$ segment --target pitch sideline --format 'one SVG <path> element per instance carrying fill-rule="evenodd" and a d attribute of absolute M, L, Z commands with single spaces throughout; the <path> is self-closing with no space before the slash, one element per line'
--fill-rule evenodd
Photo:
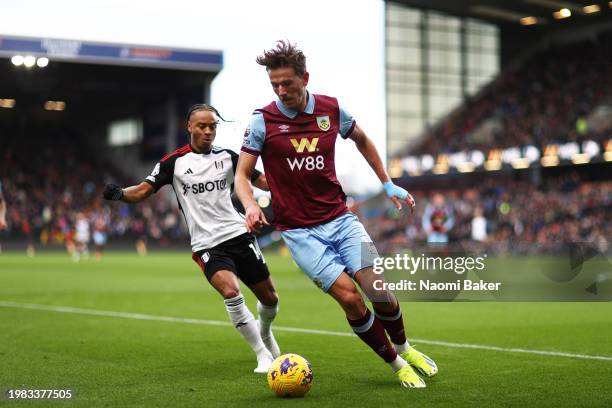
<path fill-rule="evenodd" d="M 231 326 L 231 323 L 222 321 L 150 315 L 146 314 L 132 313 L 79 308 L 63 306 L 58 306 L 4 301 L 0 301 L 0 307 L 37 310 L 86 315 L 92 316 L 113 317 L 131 319 L 205 325 L 222 326 Z M 411 338 L 411 342 L 445 347 L 464 348 L 512 353 L 521 353 L 570 358 L 608 361 L 612 361 L 612 356 L 604 356 L 577 354 L 562 352 L 539 350 L 516 348 L 508 348 L 493 346 L 463 343 L 450 342 Z M 276 331 L 349 337 L 354 335 L 353 333 L 289 327 L 273 325 L 275 331 Z"/>

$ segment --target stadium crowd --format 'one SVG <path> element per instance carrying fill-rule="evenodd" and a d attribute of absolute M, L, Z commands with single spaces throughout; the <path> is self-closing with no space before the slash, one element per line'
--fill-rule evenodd
<path fill-rule="evenodd" d="M 423 247 L 428 240 L 426 226 L 434 224 L 434 220 L 423 218 L 425 210 L 437 194 L 441 194 L 445 202 L 443 211 L 449 211 L 445 218 L 452 216 L 454 220 L 452 227 L 447 231 L 450 244 L 458 243 L 465 248 L 481 248 L 493 253 L 552 253 L 566 250 L 569 244 L 588 243 L 604 254 L 612 248 L 609 242 L 612 232 L 609 215 L 612 208 L 612 182 L 581 182 L 575 174 L 547 181 L 538 187 L 526 182 L 510 181 L 501 184 L 498 180 L 484 181 L 482 185 L 471 189 L 439 191 L 426 193 L 415 191 L 413 195 L 417 202 L 417 209 L 412 217 L 403 212 L 397 212 L 390 204 L 383 208 L 376 204 L 369 208 L 367 203 L 357 210 L 368 231 L 381 252 L 391 253 L 417 246 Z"/>
<path fill-rule="evenodd" d="M 608 215 L 612 209 L 612 182 L 586 182 L 573 175 L 547 180 L 538 186 L 526 182 L 485 179 L 479 186 L 468 189 L 431 192 L 411 191 L 417 202 L 417 210 L 412 216 L 394 211 L 391 202 L 362 203 L 354 208 L 382 253 L 425 244 L 429 237 L 425 227 L 436 222 L 423 219 L 423 214 L 435 195 L 442 195 L 446 209 L 453 220 L 448 236 L 450 242 L 468 245 L 476 244 L 493 252 L 543 252 L 561 250 L 569 242 L 591 242 L 604 252 L 610 249 L 608 241 L 612 234 L 612 226 Z M 2 179 L 3 192 L 8 205 L 7 217 L 8 235 L 20 239 L 26 238 L 32 245 L 67 245 L 73 240 L 78 219 L 84 216 L 91 226 L 92 233 L 101 232 L 114 239 L 123 238 L 130 240 L 155 241 L 162 245 L 186 241 L 187 233 L 180 211 L 163 195 L 137 206 L 122 204 L 111 206 L 101 199 L 101 190 L 108 180 L 123 182 L 126 186 L 129 180 L 119 174 L 111 173 L 108 166 L 93 157 L 83 156 L 83 150 L 64 142 L 63 157 L 58 157 L 51 145 L 41 147 L 36 161 L 29 160 L 27 151 L 5 147 L 0 165 L 0 174 L 11 175 Z"/>
<path fill-rule="evenodd" d="M 92 235 L 99 234 L 141 241 L 154 240 L 163 245 L 174 239 L 185 241 L 186 233 L 182 224 L 180 211 L 162 196 L 138 206 L 123 204 L 112 206 L 102 200 L 101 191 L 107 181 L 126 181 L 126 177 L 112 170 L 112 166 L 102 162 L 67 136 L 58 135 L 53 137 L 53 143 L 40 141 L 35 161 L 31 159 L 31 150 L 22 148 L 19 142 L 3 146 L 0 167 L 2 186 L 7 205 L 8 237 L 27 238 L 30 245 L 64 244 L 68 246 L 74 239 L 78 219 L 84 216 L 90 227 Z M 58 148 L 53 146 L 61 146 L 61 157 Z"/>
<path fill-rule="evenodd" d="M 409 153 L 414 154 L 433 154 L 457 152 L 470 149 L 489 150 L 493 148 L 503 148 L 527 145 L 543 146 L 549 143 L 558 143 L 588 139 L 600 141 L 609 136 L 609 124 L 598 127 L 589 127 L 586 119 L 599 105 L 606 104 L 612 106 L 612 39 L 602 35 L 598 41 L 567 45 L 558 45 L 533 56 L 518 67 L 505 72 L 480 94 L 469 100 L 457 111 L 425 135 L 420 143 Z M 481 131 L 487 122 L 491 125 L 488 131 Z"/>

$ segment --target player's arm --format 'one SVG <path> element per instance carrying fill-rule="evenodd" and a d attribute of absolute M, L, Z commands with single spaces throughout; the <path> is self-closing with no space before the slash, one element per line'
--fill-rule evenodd
<path fill-rule="evenodd" d="M 254 186 L 260 189 L 265 191 L 269 191 L 269 186 L 266 179 L 265 174 L 261 173 L 260 174 L 252 183 Z"/>
<path fill-rule="evenodd" d="M 246 227 L 249 232 L 256 232 L 264 225 L 269 225 L 268 221 L 254 198 L 251 179 L 258 157 L 245 152 L 241 152 L 239 158 L 235 176 L 235 191 L 245 210 L 245 219 Z M 267 180 L 266 185 L 267 188 Z"/>
<path fill-rule="evenodd" d="M 359 151 L 366 160 L 377 176 L 382 183 L 387 195 L 394 203 L 398 210 L 402 208 L 401 202 L 404 201 L 409 205 L 412 211 L 414 211 L 415 202 L 411 195 L 404 189 L 394 184 L 385 169 L 380 156 L 373 142 L 357 124 L 348 137 L 354 141 Z"/>
<path fill-rule="evenodd" d="M 152 195 L 155 191 L 154 187 L 149 182 L 143 182 L 139 184 L 125 188 L 122 188 L 115 184 L 108 184 L 105 188 L 103 195 L 106 200 L 117 201 L 122 201 L 128 203 L 137 203 L 142 201 Z"/>
<path fill-rule="evenodd" d="M 144 181 L 137 185 L 131 186 L 126 188 L 122 188 L 115 184 L 110 184 L 106 186 L 103 193 L 103 197 L 108 200 L 115 201 L 122 201 L 128 203 L 137 203 L 143 201 L 157 191 L 166 184 L 171 184 L 174 170 L 174 160 L 161 160 L 155 167 L 152 172 Z"/>
<path fill-rule="evenodd" d="M 254 168 L 251 172 L 249 180 L 250 180 L 252 185 L 262 190 L 269 191 L 269 187 L 265 175 Z M 234 174 L 236 174 L 240 155 L 231 150 L 228 150 L 232 160 Z"/>

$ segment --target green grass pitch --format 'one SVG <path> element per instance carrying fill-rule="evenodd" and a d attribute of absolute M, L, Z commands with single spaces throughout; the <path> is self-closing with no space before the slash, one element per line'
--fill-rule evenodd
<path fill-rule="evenodd" d="M 18 403 L 0 396 L 0 406 L 119 407 L 230 407 L 238 406 L 387 407 L 612 407 L 612 361 L 510 352 L 504 349 L 516 348 L 612 357 L 612 305 L 608 303 L 493 303 L 489 302 L 402 303 L 408 337 L 452 343 L 448 345 L 412 342 L 437 361 L 441 372 L 422 390 L 402 389 L 389 368 L 355 337 L 278 330 L 275 335 L 283 351 L 301 354 L 311 362 L 314 370 L 313 390 L 302 400 L 277 399 L 267 388 L 265 376 L 252 373 L 256 359 L 234 329 L 228 326 L 73 313 L 8 306 L 14 303 L 61 306 L 84 309 L 227 322 L 223 304 L 186 252 L 182 253 L 155 253 L 145 257 L 124 253 L 108 253 L 100 263 L 90 260 L 74 264 L 65 253 L 38 254 L 32 259 L 20 253 L 0 254 L 0 389 L 74 389 L 76 396 L 72 401 Z M 344 316 L 329 296 L 323 295 L 289 259 L 269 254 L 267 258 L 280 298 L 279 326 L 349 333 Z M 456 342 L 501 347 L 497 350 L 456 347 Z M 254 297 L 247 293 L 248 305 L 254 310 Z"/>

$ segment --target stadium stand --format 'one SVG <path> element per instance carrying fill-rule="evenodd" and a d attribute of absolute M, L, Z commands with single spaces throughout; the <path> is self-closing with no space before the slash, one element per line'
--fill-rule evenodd
<path fill-rule="evenodd" d="M 548 143 L 557 143 L 569 141 L 581 141 L 587 138 L 600 141 L 609 136 L 610 124 L 600 129 L 589 129 L 584 120 L 603 104 L 612 105 L 612 34 L 605 33 L 592 40 L 571 44 L 552 45 L 547 50 L 539 52 L 519 66 L 501 74 L 486 90 L 467 102 L 446 120 L 439 124 L 430 132 L 425 134 L 419 144 L 412 150 L 412 154 L 433 154 L 457 152 L 468 149 L 488 150 L 492 148 L 503 148 L 525 145 L 543 146 Z"/>
<path fill-rule="evenodd" d="M 426 240 L 426 234 L 422 226 L 423 211 L 435 193 L 442 192 L 455 217 L 455 225 L 449 232 L 451 243 L 458 243 L 465 248 L 480 248 L 492 253 L 552 253 L 565 250 L 569 244 L 588 243 L 604 254 L 610 249 L 608 239 L 612 234 L 612 225 L 608 216 L 612 208 L 612 182 L 583 182 L 576 173 L 554 178 L 536 186 L 528 182 L 510 180 L 502 183 L 498 180 L 489 179 L 477 187 L 467 189 L 424 192 L 415 192 L 413 195 L 417 202 L 417 209 L 412 217 L 398 212 L 390 204 L 385 207 L 376 202 L 370 205 L 366 202 L 356 209 L 373 239 L 381 252 L 392 253 L 405 248 L 423 247 Z M 486 237 L 479 242 L 473 238 L 473 219 L 480 214 L 486 221 Z"/>
<path fill-rule="evenodd" d="M 105 225 L 107 233 L 112 237 L 129 240 L 142 239 L 158 242 L 163 245 L 174 239 L 185 240 L 186 234 L 182 224 L 180 211 L 162 196 L 138 206 L 120 205 L 113 209 L 101 199 L 101 191 L 107 181 L 123 182 L 127 185 L 128 180 L 108 163 L 102 163 L 86 146 L 79 144 L 79 137 L 61 132 L 48 132 L 43 136 L 34 136 L 26 141 L 6 138 L 2 145 L 2 159 L 0 163 L 0 174 L 8 175 L 1 180 L 8 207 L 7 221 L 9 237 L 28 239 L 31 244 L 64 244 L 72 239 L 78 213 L 84 213 L 93 228 L 96 223 Z M 32 146 L 36 146 L 36 152 L 32 151 Z"/>

